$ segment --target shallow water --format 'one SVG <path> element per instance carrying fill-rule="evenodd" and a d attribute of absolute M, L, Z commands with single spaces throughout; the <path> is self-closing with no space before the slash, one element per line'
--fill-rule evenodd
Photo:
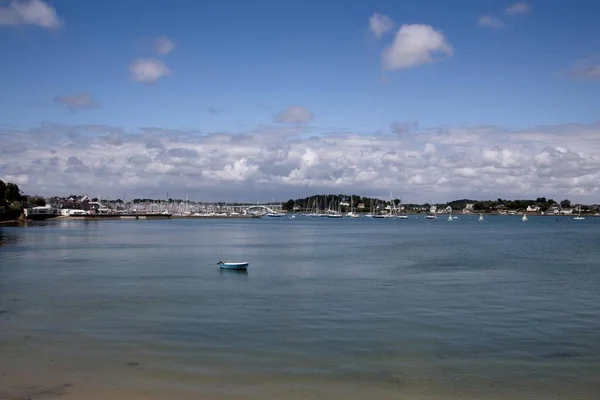
<path fill-rule="evenodd" d="M 16 398 L 165 399 L 169 398 L 246 399 L 272 398 L 383 399 L 594 399 L 600 389 L 600 219 L 579 220 L 532 217 L 524 224 L 519 217 L 489 217 L 479 223 L 476 216 L 461 216 L 455 221 L 344 219 L 293 219 L 118 221 L 68 221 L 39 223 L 24 227 L 0 227 L 0 398 Z M 215 263 L 220 259 L 251 262 L 248 273 L 219 270 Z"/>

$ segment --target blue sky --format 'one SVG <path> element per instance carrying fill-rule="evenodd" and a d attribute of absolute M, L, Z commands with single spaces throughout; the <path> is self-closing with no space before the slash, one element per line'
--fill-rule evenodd
<path fill-rule="evenodd" d="M 49 123 L 70 126 L 96 125 L 123 129 L 124 134 L 137 133 L 144 127 L 231 134 L 284 126 L 272 117 L 288 107 L 300 107 L 313 117 L 306 120 L 304 136 L 328 133 L 365 135 L 390 134 L 392 122 L 417 123 L 420 131 L 488 126 L 518 131 L 565 124 L 593 125 L 598 121 L 600 33 L 600 2 L 542 0 L 525 2 L 480 0 L 462 1 L 189 1 L 120 1 L 14 0 L 0 2 L 0 32 L 2 91 L 0 97 L 0 124 L 23 132 Z M 405 43 L 397 44 L 396 67 L 385 68 L 383 57 L 386 48 L 393 46 L 396 33 L 404 27 L 412 44 L 423 54 L 430 54 L 437 61 L 398 67 Z M 159 60 L 170 73 L 149 84 L 132 79 L 130 68 L 135 59 Z M 44 4 L 57 18 L 34 21 L 14 11 L 14 5 Z M 425 27 L 423 32 L 440 37 L 444 44 L 428 52 L 413 24 Z M 369 19 L 378 13 L 394 23 L 378 37 L 370 28 Z M 166 37 L 174 46 L 168 54 L 156 54 L 156 39 Z M 90 98 L 76 97 L 85 92 Z"/>
<path fill-rule="evenodd" d="M 477 19 L 482 15 L 502 15 L 502 11 L 514 3 L 501 1 L 200 1 L 92 1 L 52 1 L 64 25 L 52 33 L 32 26 L 15 29 L 1 27 L 0 42 L 5 54 L 0 72 L 6 80 L 1 101 L 4 122 L 27 127 L 45 121 L 72 123 L 109 123 L 134 129 L 144 126 L 192 127 L 210 131 L 237 131 L 240 124 L 256 125 L 270 123 L 271 110 L 299 103 L 315 112 L 320 126 L 364 130 L 385 129 L 392 120 L 417 120 L 424 126 L 475 124 L 494 124 L 518 127 L 569 122 L 594 122 L 600 105 L 597 86 L 568 76 L 574 63 L 597 52 L 600 27 L 593 18 L 600 13 L 600 3 L 555 1 L 530 2 L 531 13 L 507 18 L 503 29 L 478 28 Z M 451 58 L 416 68 L 382 72 L 379 53 L 393 38 L 393 32 L 376 41 L 368 31 L 368 19 L 375 11 L 387 15 L 399 24 L 424 23 L 442 31 L 455 50 Z M 152 42 L 159 35 L 167 35 L 177 47 L 162 59 L 173 73 L 150 87 L 131 82 L 127 65 L 137 57 L 153 57 Z M 53 104 L 54 96 L 89 90 L 102 107 L 85 113 L 72 113 Z M 205 110 L 211 105 L 227 112 L 209 118 Z M 381 84 L 381 75 L 386 75 L 388 82 Z"/>

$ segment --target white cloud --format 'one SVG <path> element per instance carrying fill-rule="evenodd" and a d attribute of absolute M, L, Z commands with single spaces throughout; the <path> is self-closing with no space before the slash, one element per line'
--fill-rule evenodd
<path fill-rule="evenodd" d="M 73 94 L 55 97 L 54 101 L 65 106 L 73 111 L 78 109 L 82 109 L 93 108 L 98 107 L 98 104 L 90 92 L 81 92 Z"/>
<path fill-rule="evenodd" d="M 570 124 L 515 131 L 489 126 L 415 131 L 403 137 L 392 134 L 343 133 L 307 138 L 309 130 L 282 128 L 279 135 L 277 127 L 234 134 L 225 133 L 201 134 L 194 132 L 154 128 L 128 133 L 119 128 L 99 125 L 75 126 L 46 124 L 26 131 L 0 129 L 0 179 L 17 182 L 26 193 L 53 194 L 69 194 L 73 192 L 101 193 L 103 197 L 121 196 L 124 190 L 136 197 L 163 197 L 166 189 L 175 196 L 183 196 L 187 191 L 191 198 L 210 200 L 228 199 L 254 202 L 258 197 L 284 199 L 320 192 L 352 192 L 367 195 L 382 195 L 391 191 L 409 201 L 442 201 L 460 198 L 536 197 L 541 196 L 595 202 L 600 186 L 600 125 Z"/>
<path fill-rule="evenodd" d="M 147 83 L 151 83 L 155 82 L 161 78 L 170 74 L 170 70 L 161 60 L 155 59 L 137 59 L 130 64 L 130 71 L 132 79 L 138 82 Z"/>
<path fill-rule="evenodd" d="M 303 107 L 295 106 L 290 106 L 274 115 L 275 122 L 283 123 L 296 124 L 302 124 L 308 122 L 314 118 L 314 114 L 309 110 Z"/>
<path fill-rule="evenodd" d="M 384 34 L 393 30 L 394 24 L 393 20 L 387 16 L 377 13 L 369 18 L 369 28 L 374 35 L 379 38 Z"/>
<path fill-rule="evenodd" d="M 165 55 L 171 52 L 175 47 L 175 45 L 173 41 L 171 41 L 168 37 L 164 36 L 157 38 L 154 43 L 154 48 L 155 52 L 159 55 Z"/>
<path fill-rule="evenodd" d="M 485 15 L 487 16 L 481 16 L 478 20 L 478 26 L 482 27 L 501 28 L 505 26 L 504 22 L 500 18 L 489 16 Z"/>
<path fill-rule="evenodd" d="M 591 56 L 576 63 L 571 72 L 573 76 L 577 78 L 588 79 L 600 79 L 600 56 Z"/>
<path fill-rule="evenodd" d="M 417 24 L 402 25 L 396 35 L 394 42 L 384 50 L 382 55 L 383 67 L 386 70 L 408 68 L 436 61 L 433 56 L 444 54 L 448 56 L 452 55 L 453 51 L 452 47 L 443 34 L 443 33 L 427 25 Z"/>
<path fill-rule="evenodd" d="M 61 24 L 55 9 L 50 5 L 41 0 L 12 0 L 8 6 L 0 6 L 0 25 L 35 25 L 49 29 L 58 28 Z"/>
<path fill-rule="evenodd" d="M 530 7 L 527 3 L 523 2 L 519 2 L 505 9 L 504 13 L 507 15 L 522 15 L 527 14 L 531 11 Z"/>

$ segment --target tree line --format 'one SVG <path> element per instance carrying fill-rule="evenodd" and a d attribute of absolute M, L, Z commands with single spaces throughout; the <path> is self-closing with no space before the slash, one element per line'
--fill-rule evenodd
<path fill-rule="evenodd" d="M 16 183 L 0 181 L 0 220 L 10 220 L 18 218 L 24 208 L 31 206 L 43 206 L 46 204 L 44 198 L 36 196 L 27 196 L 22 193 L 19 187 Z"/>
<path fill-rule="evenodd" d="M 499 198 L 495 200 L 482 200 L 464 199 L 454 200 L 447 203 L 437 203 L 436 206 L 450 206 L 455 210 L 461 210 L 466 208 L 468 204 L 472 204 L 473 210 L 479 212 L 485 212 L 494 211 L 502 209 L 513 210 L 523 210 L 531 206 L 538 206 L 540 211 L 545 212 L 552 207 L 558 207 L 563 209 L 567 209 L 572 207 L 570 200 L 566 199 L 559 201 L 549 198 L 543 197 L 539 197 L 535 199 L 522 199 L 512 200 Z M 384 200 L 377 198 L 365 197 L 357 195 L 335 194 L 327 194 L 325 195 L 315 195 L 307 197 L 295 199 L 290 199 L 283 204 L 283 208 L 287 210 L 300 209 L 304 210 L 314 208 L 316 204 L 317 209 L 324 209 L 331 205 L 336 205 L 340 202 L 352 203 L 351 205 L 341 208 L 352 208 L 356 209 L 360 203 L 363 203 L 365 212 L 371 211 L 371 204 L 375 207 L 380 206 L 386 207 L 390 204 L 390 200 Z M 402 203 L 405 208 L 413 210 L 427 209 L 433 204 L 429 203 Z M 401 199 L 393 199 L 392 201 L 395 207 L 401 205 Z"/>

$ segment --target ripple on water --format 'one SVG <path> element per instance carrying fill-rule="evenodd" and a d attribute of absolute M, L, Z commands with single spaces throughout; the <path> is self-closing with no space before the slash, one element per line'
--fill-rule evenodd
<path fill-rule="evenodd" d="M 0 388 L 7 382 L 40 386 L 40 390 L 9 392 L 10 396 L 51 396 L 44 391 L 72 382 L 61 397 L 91 398 L 88 386 L 115 398 L 143 398 L 143 394 L 176 393 L 180 399 L 202 391 L 212 397 L 277 398 L 397 398 L 398 393 L 415 398 L 471 399 L 542 398 L 586 399 L 599 391 L 600 347 L 596 334 L 600 327 L 598 280 L 599 230 L 533 218 L 526 228 L 517 219 L 489 217 L 484 225 L 463 216 L 452 224 L 422 221 L 313 221 L 300 218 L 292 221 L 162 221 L 47 224 L 42 227 L 0 227 L 0 370 L 12 373 L 0 378 Z M 220 271 L 214 263 L 221 257 L 250 260 L 251 266 L 245 275 Z"/>

